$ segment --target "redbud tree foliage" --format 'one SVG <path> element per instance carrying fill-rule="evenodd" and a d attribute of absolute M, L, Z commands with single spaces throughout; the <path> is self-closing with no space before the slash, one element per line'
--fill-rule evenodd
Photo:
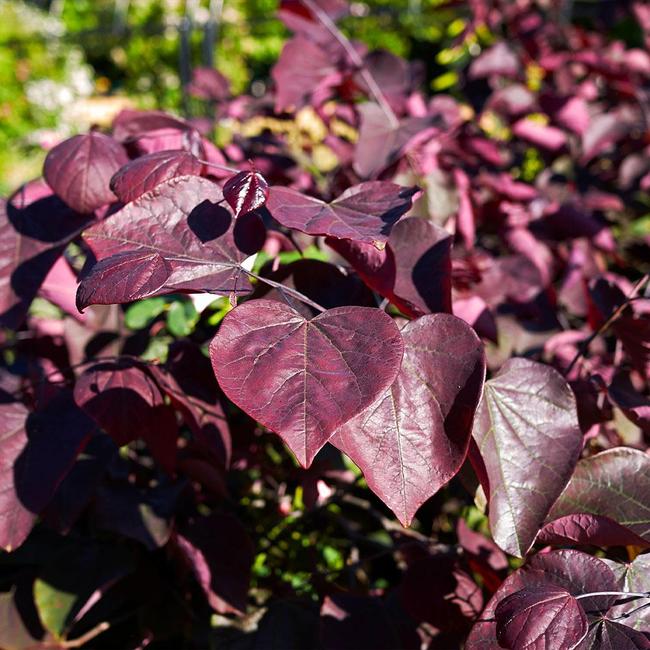
<path fill-rule="evenodd" d="M 213 119 L 183 119 L 158 111 L 122 111 L 109 130 L 77 134 L 49 150 L 41 178 L 28 183 L 1 203 L 0 306 L 3 329 L 0 390 L 0 647 L 395 649 L 649 649 L 650 645 L 650 433 L 650 335 L 648 199 L 650 184 L 650 12 L 644 3 L 617 3 L 580 21 L 561 3 L 474 1 L 453 46 L 457 82 L 445 93 L 425 93 L 420 65 L 347 39 L 337 24 L 350 10 L 343 0 L 282 0 L 278 16 L 291 31 L 264 97 L 231 97 L 227 80 L 211 69 L 196 69 L 190 91 L 208 106 Z M 637 42 L 618 40 L 610 28 L 623 20 Z M 217 147 L 213 133 L 226 124 L 234 136 Z"/>

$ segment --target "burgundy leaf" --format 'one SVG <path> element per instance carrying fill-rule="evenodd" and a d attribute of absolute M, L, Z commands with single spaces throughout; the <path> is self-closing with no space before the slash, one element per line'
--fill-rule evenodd
<path fill-rule="evenodd" d="M 179 531 L 175 541 L 179 550 L 191 568 L 206 596 L 211 607 L 221 614 L 230 613 L 243 614 L 246 610 L 247 599 L 251 568 L 254 557 L 253 545 L 241 523 L 233 516 L 214 513 L 206 517 L 201 517 Z"/>
<path fill-rule="evenodd" d="M 638 555 L 632 562 L 617 566 L 623 568 L 619 584 L 625 592 L 645 593 L 650 594 L 650 554 Z M 607 613 L 608 617 L 624 621 L 625 625 L 636 630 L 647 632 L 650 628 L 650 606 L 648 606 L 650 599 L 633 599 L 619 605 L 613 605 Z"/>
<path fill-rule="evenodd" d="M 513 134 L 522 139 L 528 141 L 537 146 L 554 151 L 561 149 L 566 143 L 567 139 L 566 135 L 562 130 L 555 127 L 541 124 L 526 118 L 517 121 L 512 127 Z"/>
<path fill-rule="evenodd" d="M 276 85 L 275 106 L 276 112 L 281 112 L 285 110 L 298 110 L 307 104 L 311 96 L 318 92 L 326 93 L 330 88 L 339 84 L 341 80 L 341 75 L 329 53 L 314 42 L 302 36 L 296 36 L 285 44 L 279 59 L 273 68 L 271 75 Z"/>
<path fill-rule="evenodd" d="M 427 130 L 431 130 L 434 124 L 433 118 L 427 117 L 406 118 L 397 124 L 391 124 L 380 106 L 371 102 L 360 104 L 358 109 L 361 116 L 361 126 L 355 152 L 354 169 L 363 178 L 374 177 L 395 161 L 415 138 L 425 138 Z"/>
<path fill-rule="evenodd" d="M 434 312 L 451 312 L 451 252 L 452 238 L 447 232 L 425 219 L 414 217 L 406 217 L 395 224 L 389 237 L 386 249 L 381 251 L 368 244 L 330 238 L 325 241 L 352 265 L 368 286 L 387 298 L 407 315 L 415 317 Z"/>
<path fill-rule="evenodd" d="M 495 610 L 497 640 L 501 646 L 517 650 L 552 650 L 559 648 L 570 650 L 574 649 L 586 635 L 588 628 L 586 614 L 578 601 L 566 590 L 549 586 L 545 588 L 520 590 L 504 598 L 497 606 Z"/>
<path fill-rule="evenodd" d="M 509 576 L 490 600 L 481 614 L 480 620 L 476 622 L 467 640 L 466 650 L 493 650 L 499 646 L 496 636 L 495 608 L 507 596 L 523 589 L 534 590 L 541 588 L 558 587 L 566 590 L 574 597 L 587 593 L 619 590 L 615 574 L 603 561 L 576 550 L 561 550 L 535 555 L 529 563 Z M 601 596 L 582 599 L 580 603 L 585 611 L 606 609 L 616 597 L 608 596 Z"/>
<path fill-rule="evenodd" d="M 89 219 L 81 216 L 71 210 L 41 181 L 35 181 L 24 186 L 11 197 L 8 202 L 0 201 L 0 322 L 3 326 L 16 328 L 21 325 L 32 301 L 51 269 L 59 258 L 68 243 L 74 239 L 89 224 Z"/>
<path fill-rule="evenodd" d="M 582 437 L 578 423 L 575 398 L 567 382 L 553 368 L 527 360 L 515 358 L 506 362 L 498 374 L 486 382 L 483 399 L 477 413 L 473 434 L 486 466 L 489 480 L 490 504 L 490 527 L 496 543 L 507 552 L 522 558 L 527 553 L 556 499 L 568 482 L 582 447 Z"/>
<path fill-rule="evenodd" d="M 169 180 L 129 204 L 117 213 L 84 233 L 96 256 L 100 261 L 81 282 L 77 296 L 79 310 L 91 304 L 107 304 L 178 291 L 206 291 L 223 295 L 248 293 L 252 288 L 240 265 L 247 256 L 257 251 L 263 243 L 264 230 L 257 216 L 252 214 L 233 222 L 232 214 L 220 203 L 223 198 L 221 191 L 214 183 L 196 176 L 185 176 Z"/>
<path fill-rule="evenodd" d="M 381 310 L 364 307 L 345 307 L 329 310 L 310 320 L 282 303 L 266 300 L 256 300 L 241 305 L 227 315 L 210 347 L 210 353 L 217 380 L 228 397 L 252 417 L 280 435 L 303 466 L 308 467 L 316 454 L 338 427 L 370 405 L 395 379 L 399 371 L 404 348 L 400 334 L 393 320 Z"/>
<path fill-rule="evenodd" d="M 188 86 L 188 92 L 195 97 L 202 99 L 213 101 L 218 101 L 226 99 L 230 93 L 230 84 L 227 78 L 221 73 L 213 68 L 207 67 L 198 67 L 193 69 L 192 74 L 192 80 Z"/>
<path fill-rule="evenodd" d="M 485 361 L 481 342 L 471 328 L 458 318 L 447 314 L 433 314 L 410 322 L 403 328 L 404 356 L 400 372 L 391 386 L 367 409 L 341 427 L 331 439 L 332 443 L 347 454 L 362 470 L 370 488 L 392 509 L 403 525 L 408 526 L 418 508 L 457 473 L 465 458 L 470 437 L 474 412 L 480 399 L 485 373 Z"/>
<path fill-rule="evenodd" d="M 393 226 L 412 206 L 412 196 L 418 191 L 417 187 L 403 187 L 386 181 L 370 181 L 351 187 L 336 199 L 329 203 L 303 194 L 289 188 L 274 186 L 270 190 L 267 206 L 275 219 L 285 226 L 312 235 L 324 235 L 339 239 L 345 239 L 372 244 L 378 248 L 384 247 Z"/>
<path fill-rule="evenodd" d="M 90 367 L 80 376 L 75 386 L 74 395 L 76 403 L 110 435 L 119 447 L 139 438 L 145 439 L 152 454 L 167 472 L 173 472 L 176 460 L 176 442 L 178 434 L 178 428 L 173 410 L 166 404 L 158 386 L 142 367 L 132 361 L 119 359 L 114 362 L 104 362 Z"/>
<path fill-rule="evenodd" d="M 115 196 L 109 187 L 112 176 L 129 161 L 123 147 L 109 136 L 94 131 L 87 134 L 74 136 L 54 147 L 48 154 L 44 163 L 43 174 L 48 184 L 59 197 L 74 210 L 80 213 L 90 213 L 106 204 L 115 201 Z"/>
<path fill-rule="evenodd" d="M 197 158 L 188 151 L 182 150 L 166 150 L 145 155 L 131 161 L 123 167 L 111 178 L 110 187 L 121 202 L 127 203 L 132 201 L 166 181 L 179 176 L 185 176 L 200 175 L 203 167 Z"/>
<path fill-rule="evenodd" d="M 0 547 L 7 551 L 11 551 L 21 545 L 29 533 L 36 519 L 36 514 L 24 506 L 18 497 L 14 474 L 14 465 L 27 444 L 27 437 L 25 427 L 28 411 L 20 402 L 0 404 L 0 441 L 2 452 L 0 456 Z"/>
<path fill-rule="evenodd" d="M 568 515 L 585 513 L 607 517 L 650 543 L 650 456 L 638 450 L 622 447 L 604 451 L 591 457 L 580 460 L 565 490 L 559 497 L 547 517 L 549 522 Z"/>
<path fill-rule="evenodd" d="M 192 128 L 190 124 L 184 120 L 171 115 L 162 111 L 144 111 L 127 109 L 120 112 L 115 119 L 113 123 L 113 135 L 116 140 L 123 142 L 147 132 L 163 129 L 173 129 L 183 131 L 187 131 Z"/>
<path fill-rule="evenodd" d="M 266 203 L 269 193 L 269 189 L 268 184 L 263 176 L 258 172 L 254 170 L 250 171 L 243 171 L 233 176 L 226 181 L 223 186 L 223 193 L 224 197 L 233 210 L 235 218 L 261 207 Z"/>
<path fill-rule="evenodd" d="M 590 514 L 572 514 L 560 518 L 544 526 L 537 537 L 537 541 L 542 544 L 556 545 L 577 544 L 603 547 L 635 545 L 642 548 L 650 546 L 650 541 L 645 540 L 611 519 L 603 516 Z"/>
<path fill-rule="evenodd" d="M 590 626 L 588 635 L 580 646 L 580 650 L 650 650 L 650 639 L 647 635 L 628 626 L 607 618 L 602 618 Z"/>

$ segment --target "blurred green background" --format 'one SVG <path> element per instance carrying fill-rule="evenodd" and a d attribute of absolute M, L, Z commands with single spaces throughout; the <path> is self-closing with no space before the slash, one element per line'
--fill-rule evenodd
<path fill-rule="evenodd" d="M 195 65 L 214 65 L 231 80 L 234 94 L 249 91 L 254 80 L 259 82 L 253 88 L 259 92 L 289 33 L 276 17 L 277 0 L 0 0 L 0 195 L 8 193 L 24 181 L 39 174 L 47 146 L 94 123 L 107 125 L 118 110 L 126 106 L 162 108 L 181 114 L 188 108 L 183 99 L 181 79 Z M 441 73 L 435 54 L 462 28 L 459 10 L 442 9 L 443 0 L 372 0 L 352 3 L 352 15 L 342 23 L 347 34 L 365 42 L 372 48 L 382 47 L 401 55 L 424 60 L 430 80 Z"/>

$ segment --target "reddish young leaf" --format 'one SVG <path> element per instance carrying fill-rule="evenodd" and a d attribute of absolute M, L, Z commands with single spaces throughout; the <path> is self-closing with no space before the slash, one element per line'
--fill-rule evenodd
<path fill-rule="evenodd" d="M 264 240 L 264 228 L 255 214 L 234 221 L 228 209 L 219 203 L 224 199 L 220 188 L 209 180 L 194 176 L 182 176 L 165 182 L 128 205 L 114 215 L 84 233 L 99 262 L 80 283 L 76 303 L 80 310 L 91 304 L 108 304 L 126 302 L 139 298 L 178 291 L 206 291 L 222 295 L 235 294 L 241 295 L 250 292 L 251 286 L 240 265 L 243 260 L 260 248 Z"/>
<path fill-rule="evenodd" d="M 123 146 L 108 136 L 94 131 L 87 134 L 74 136 L 54 147 L 48 154 L 44 163 L 43 174 L 46 181 L 53 190 L 66 204 L 79 213 L 90 213 L 106 204 L 115 201 L 115 196 L 109 187 L 112 176 L 129 161 Z"/>
<path fill-rule="evenodd" d="M 500 41 L 485 51 L 478 57 L 472 63 L 469 70 L 469 78 L 476 79 L 496 75 L 508 77 L 515 77 L 521 69 L 520 61 L 510 47 L 505 42 Z"/>
<path fill-rule="evenodd" d="M 365 243 L 329 238 L 325 242 L 350 263 L 368 286 L 388 299 L 407 315 L 415 317 L 434 312 L 451 312 L 451 254 L 452 238 L 447 232 L 425 219 L 414 217 L 406 217 L 397 222 L 391 231 L 386 248 L 382 251 Z"/>
<path fill-rule="evenodd" d="M 227 99 L 230 93 L 230 84 L 227 78 L 221 73 L 213 68 L 207 67 L 198 67 L 193 69 L 192 74 L 192 80 L 188 86 L 188 92 L 195 97 L 202 99 L 213 101 L 218 101 Z"/>
<path fill-rule="evenodd" d="M 555 501 L 568 482 L 582 447 L 582 435 L 578 423 L 575 397 L 569 386 L 559 373 L 550 367 L 524 359 L 515 358 L 506 362 L 498 374 L 486 382 L 483 399 L 477 413 L 473 434 L 488 472 L 490 499 L 490 528 L 496 543 L 507 552 L 522 558 L 527 553 Z"/>
<path fill-rule="evenodd" d="M 607 517 L 649 542 L 650 542 L 650 456 L 636 449 L 621 447 L 604 451 L 591 457 L 580 460 L 568 484 L 548 514 L 547 521 L 551 522 L 566 515 L 585 513 Z"/>
<path fill-rule="evenodd" d="M 566 590 L 550 586 L 545 588 L 520 590 L 504 598 L 497 606 L 495 610 L 497 640 L 501 646 L 517 650 L 554 650 L 558 648 L 569 650 L 576 648 L 582 639 L 586 636 L 588 628 L 586 614 L 578 601 Z"/>
<path fill-rule="evenodd" d="M 372 244 L 378 248 L 384 247 L 393 226 L 412 206 L 412 197 L 418 191 L 417 187 L 403 187 L 386 181 L 370 181 L 349 188 L 340 196 L 330 203 L 308 196 L 289 188 L 274 186 L 270 190 L 267 206 L 275 219 L 285 226 L 312 235 L 322 235 Z"/>
<path fill-rule="evenodd" d="M 182 131 L 189 131 L 192 127 L 188 122 L 182 119 L 171 115 L 162 111 L 144 111 L 129 109 L 125 109 L 118 114 L 113 122 L 113 137 L 120 142 L 124 142 L 132 138 L 147 132 L 164 129 L 174 129 Z"/>
<path fill-rule="evenodd" d="M 127 203 L 132 201 L 166 181 L 179 176 L 185 176 L 200 175 L 203 167 L 202 163 L 191 153 L 185 150 L 166 150 L 145 155 L 131 161 L 123 167 L 111 178 L 110 187 L 121 202 Z"/>
<path fill-rule="evenodd" d="M 404 348 L 400 334 L 393 320 L 381 310 L 364 307 L 343 307 L 329 310 L 309 320 L 285 304 L 267 300 L 255 300 L 239 306 L 227 315 L 210 347 L 210 353 L 217 380 L 226 395 L 249 415 L 280 435 L 304 467 L 308 467 L 316 454 L 329 439 L 337 428 L 371 404 L 395 379 L 399 371 Z"/>
<path fill-rule="evenodd" d="M 362 470 L 370 488 L 391 508 L 404 526 L 408 526 L 418 508 L 456 474 L 464 461 L 471 434 L 473 415 L 480 398 L 485 374 L 485 362 L 482 345 L 475 333 L 464 321 L 447 314 L 433 314 L 410 322 L 403 328 L 404 356 L 399 374 L 390 387 L 367 409 L 341 427 L 331 439 L 332 443 L 347 454 Z"/>
<path fill-rule="evenodd" d="M 243 614 L 246 610 L 247 599 L 251 568 L 254 557 L 253 545 L 241 523 L 233 516 L 213 513 L 209 516 L 199 518 L 180 530 L 176 538 L 176 545 L 195 575 L 212 608 L 219 613 L 224 614 L 228 613 Z"/>
<path fill-rule="evenodd" d="M 224 197 L 233 210 L 235 218 L 261 207 L 266 203 L 269 193 L 269 189 L 268 184 L 263 176 L 258 172 L 254 170 L 250 171 L 243 171 L 233 176 L 226 181 L 223 186 L 223 193 Z"/>

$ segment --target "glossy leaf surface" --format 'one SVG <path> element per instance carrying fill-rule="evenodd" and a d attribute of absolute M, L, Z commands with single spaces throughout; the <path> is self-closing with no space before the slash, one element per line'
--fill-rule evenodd
<path fill-rule="evenodd" d="M 111 189 L 120 201 L 127 204 L 166 181 L 179 176 L 185 176 L 200 175 L 204 165 L 190 152 L 185 150 L 168 150 L 148 154 L 132 160 L 118 171 L 111 179 L 110 184 Z"/>
<path fill-rule="evenodd" d="M 267 181 L 259 172 L 253 170 L 251 171 L 243 171 L 228 179 L 223 186 L 223 193 L 224 197 L 233 210 L 235 218 L 241 215 L 261 207 L 265 204 L 269 194 L 269 189 Z"/>
<path fill-rule="evenodd" d="M 403 525 L 408 526 L 417 509 L 455 475 L 464 461 L 471 434 L 473 415 L 480 398 L 485 374 L 485 365 L 482 344 L 471 328 L 461 320 L 445 313 L 421 317 L 403 327 L 404 356 L 399 374 L 390 387 L 368 409 L 339 428 L 331 442 L 347 454 L 362 470 L 370 488 L 392 509 Z"/>
<path fill-rule="evenodd" d="M 486 467 L 489 481 L 490 525 L 493 536 L 498 545 L 508 553 L 521 557 L 528 551 L 555 501 L 569 480 L 582 446 L 582 438 L 578 423 L 575 398 L 567 382 L 552 368 L 525 359 L 513 359 L 506 362 L 498 374 L 486 383 L 483 399 L 477 413 L 473 434 Z"/>
<path fill-rule="evenodd" d="M 378 309 L 359 307 L 342 307 L 329 310 L 310 320 L 283 303 L 265 300 L 257 300 L 243 304 L 227 315 L 210 347 L 210 353 L 217 380 L 226 395 L 252 417 L 280 435 L 303 466 L 308 467 L 318 451 L 329 439 L 337 428 L 368 406 L 393 382 L 399 371 L 404 348 L 399 331 L 391 318 Z"/>

